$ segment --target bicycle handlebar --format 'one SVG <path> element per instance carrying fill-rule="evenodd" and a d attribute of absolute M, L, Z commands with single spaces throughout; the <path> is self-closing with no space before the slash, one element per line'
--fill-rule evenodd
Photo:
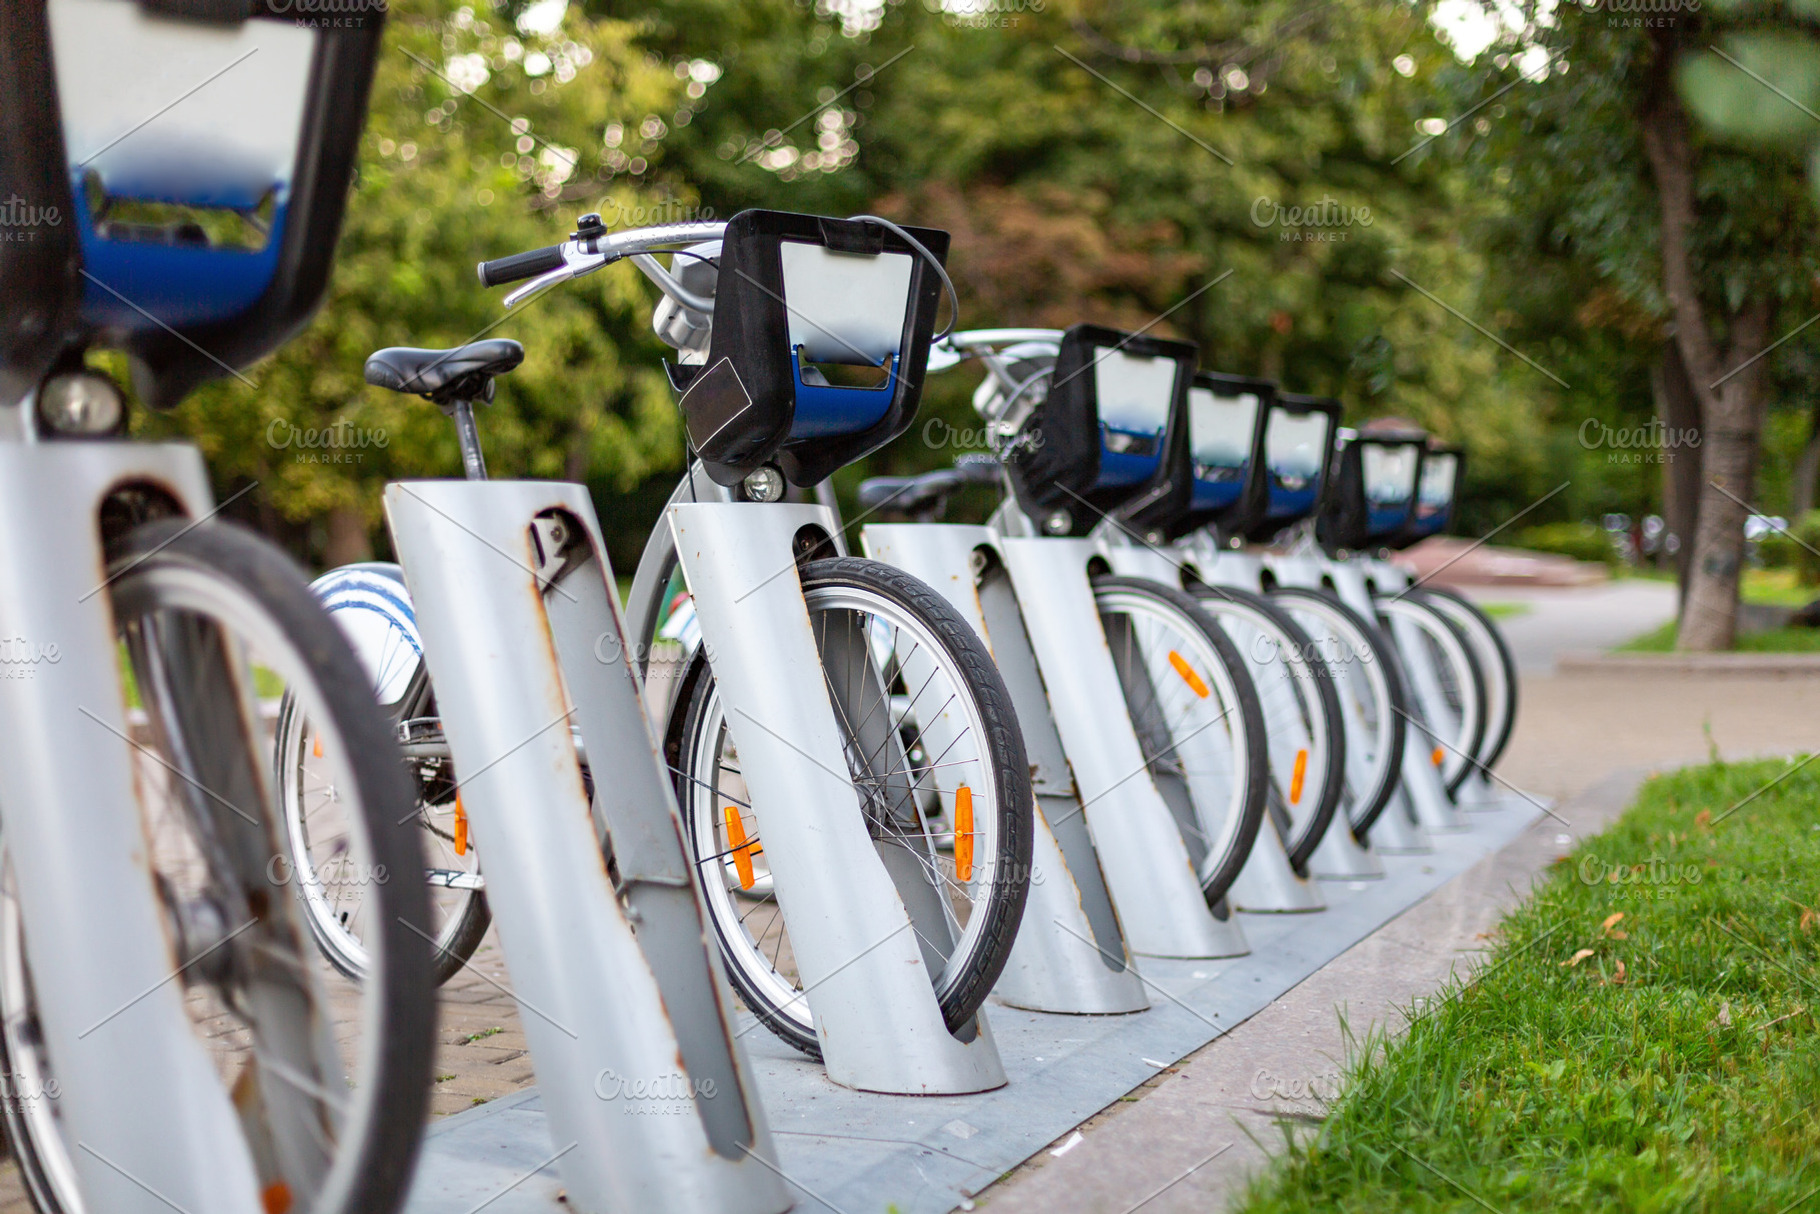
<path fill-rule="evenodd" d="M 691 222 L 627 229 L 616 232 L 591 232 L 557 245 L 479 263 L 476 270 L 483 285 L 494 286 L 531 277 L 532 282 L 509 293 L 504 302 L 508 308 L 552 285 L 584 275 L 625 258 L 717 240 L 725 234 L 725 222 Z M 667 294 L 692 307 L 700 301 L 678 296 L 679 285 L 655 264 L 641 261 L 639 265 Z"/>
<path fill-rule="evenodd" d="M 555 245 L 496 259 L 479 262 L 477 269 L 479 280 L 484 286 L 491 287 L 534 276 L 559 268 L 564 264 L 563 245 Z"/>

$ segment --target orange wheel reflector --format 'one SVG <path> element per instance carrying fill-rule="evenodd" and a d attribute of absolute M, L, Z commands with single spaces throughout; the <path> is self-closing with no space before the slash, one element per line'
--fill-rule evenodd
<path fill-rule="evenodd" d="M 1189 663 L 1176 650 L 1171 650 L 1168 656 L 1170 664 L 1195 693 L 1199 698 L 1207 698 L 1211 693 L 1210 689 Z"/>
<path fill-rule="evenodd" d="M 1308 749 L 1304 748 L 1298 750 L 1294 761 L 1289 792 L 1289 800 L 1292 805 L 1299 804 L 1304 787 L 1308 757 Z"/>
<path fill-rule="evenodd" d="M 468 819 L 458 791 L 455 804 L 453 831 L 453 844 L 457 856 L 466 856 L 468 849 Z"/>
<path fill-rule="evenodd" d="M 1433 751 L 1431 757 L 1432 764 L 1437 767 L 1442 766 L 1444 761 L 1444 751 L 1442 747 L 1437 746 Z"/>
<path fill-rule="evenodd" d="M 280 1181 L 267 1186 L 261 1193 L 261 1203 L 266 1214 L 286 1214 L 291 1209 L 293 1201 L 292 1195 L 287 1183 Z"/>
<path fill-rule="evenodd" d="M 724 818 L 732 856 L 742 889 L 750 890 L 754 886 L 755 878 L 752 854 L 761 849 L 750 843 L 737 807 L 727 806 L 724 810 Z"/>
<path fill-rule="evenodd" d="M 320 759 L 323 757 L 323 749 L 321 735 L 317 733 L 313 740 L 313 757 Z"/>
<path fill-rule="evenodd" d="M 972 876 L 974 840 L 973 798 L 970 787 L 963 784 L 957 790 L 955 796 L 955 829 L 954 842 L 957 879 L 962 882 L 970 881 Z"/>

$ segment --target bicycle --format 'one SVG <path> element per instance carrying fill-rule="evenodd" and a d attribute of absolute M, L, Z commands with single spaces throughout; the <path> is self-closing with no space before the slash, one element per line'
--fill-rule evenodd
<path fill-rule="evenodd" d="M 319 304 L 340 220 L 379 34 L 378 20 L 322 32 L 252 17 L 209 26 L 206 53 L 261 53 L 267 70 L 227 80 L 240 122 L 223 125 L 206 108 L 174 106 L 160 113 L 161 174 L 145 174 L 140 90 L 149 70 L 195 57 L 196 26 L 175 14 L 151 23 L 130 6 L 49 4 L 0 9 L 0 94 L 9 98 L 0 184 L 65 216 L 28 242 L 0 244 L 0 512 L 11 538 L 0 550 L 0 621 L 17 635 L 61 638 L 44 670 L 0 683 L 0 723 L 14 743 L 0 754 L 4 831 L 0 897 L 0 1063 L 27 1086 L 0 1106 L 30 1200 L 40 1212 L 276 1209 L 354 1214 L 395 1209 L 403 1199 L 427 1109 L 434 1022 L 422 884 L 386 878 L 422 868 L 413 833 L 397 825 L 409 788 L 352 653 L 286 554 L 215 514 L 200 456 L 191 445 L 126 442 L 128 398 L 86 355 L 111 343 L 132 356 L 141 400 L 160 409 L 277 347 Z M 365 876 L 376 908 L 370 980 L 349 985 L 314 959 L 282 844 L 261 706 L 282 686 L 324 742 L 324 769 L 337 783 L 351 824 L 348 863 Z"/>
<path fill-rule="evenodd" d="M 757 506 L 782 501 L 786 482 L 831 469 L 907 427 L 945 273 L 938 256 L 946 235 L 865 217 L 853 221 L 747 211 L 730 221 L 608 231 L 595 215 L 584 216 L 569 243 L 481 263 L 484 286 L 532 279 L 506 296 L 507 306 L 623 259 L 632 261 L 661 291 L 653 328 L 683 359 L 669 368 L 693 439 L 688 470 L 671 501 L 740 500 Z M 866 828 L 888 861 L 905 902 L 935 903 L 948 931 L 919 924 L 942 1017 L 952 1031 L 972 1020 L 1006 960 L 1029 880 L 1031 798 L 1027 771 L 1004 689 L 976 637 L 931 590 L 885 566 L 840 555 L 828 542 L 810 541 L 796 569 L 824 662 L 822 683 L 841 713 L 852 785 L 864 795 Z M 738 760 L 737 735 L 752 728 L 729 718 L 706 645 L 687 650 L 675 693 L 660 717 L 660 739 L 726 971 L 745 1004 L 774 1033 L 808 1055 L 819 1057 L 816 1024 L 770 876 L 770 862 Z M 888 271 L 907 304 L 893 325 L 868 327 L 854 315 L 793 336 L 790 370 L 751 364 L 740 346 L 752 337 L 712 325 L 717 309 L 752 318 L 789 296 L 806 302 L 817 289 L 851 290 L 841 276 L 863 260 Z M 471 407 L 516 360 L 466 346 L 453 351 L 383 350 L 368 361 L 369 383 L 439 399 L 457 423 L 469 479 L 487 475 Z M 677 556 L 668 525 L 660 520 L 635 579 L 628 622 L 643 672 L 661 608 L 676 594 Z M 434 745 L 433 692 L 409 647 L 405 619 L 397 613 L 368 646 L 374 670 L 395 657 L 415 673 L 397 676 L 396 687 L 418 689 L 419 701 L 394 713 Z M 479 917 L 486 881 L 479 875 L 449 882 L 441 942 L 447 966 L 457 968 L 477 937 L 461 925 Z M 755 396 L 793 391 L 797 417 L 740 419 Z M 889 338 L 891 352 L 856 367 L 855 343 Z M 459 779 L 444 754 L 424 750 L 440 782 Z M 777 307 L 775 321 L 787 329 L 797 313 Z M 402 576 L 386 570 L 391 598 Z"/>

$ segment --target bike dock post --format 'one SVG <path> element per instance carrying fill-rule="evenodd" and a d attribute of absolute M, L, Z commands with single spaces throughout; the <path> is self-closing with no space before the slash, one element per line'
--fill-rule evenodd
<path fill-rule="evenodd" d="M 1073 771 L 1102 870 L 1132 953 L 1165 957 L 1210 958 L 1242 955 L 1249 951 L 1236 920 L 1217 917 L 1208 906 L 1172 810 L 1148 774 L 1146 761 L 1128 714 L 1117 708 L 1126 702 L 1095 602 L 1087 570 L 1100 551 L 1090 539 L 1001 537 L 998 541 L 1068 761 Z"/>
<path fill-rule="evenodd" d="M 589 1214 L 632 1214 L 648 1210 L 776 1214 L 790 1207 L 750 1071 L 735 1035 L 732 1002 L 704 940 L 711 938 L 666 773 L 647 722 L 598 523 L 584 486 L 541 482 L 422 481 L 394 483 L 385 491 L 388 520 L 414 601 L 423 646 L 476 844 L 486 857 L 486 889 L 510 972 L 568 1207 Z M 590 807 L 570 721 L 578 723 L 589 765 L 600 778 Z M 685 1106 L 677 1115 L 650 1116 L 649 1098 Z M 614 866 L 611 876 L 598 833 L 603 828 Z"/>
<path fill-rule="evenodd" d="M 935 885 L 907 905 L 896 888 L 858 802 L 796 565 L 799 559 L 834 542 L 841 528 L 825 506 L 685 501 L 668 507 L 667 518 L 733 735 L 740 744 L 741 768 L 761 837 L 830 1078 L 848 1088 L 899 1094 L 962 1094 L 994 1089 L 1007 1081 L 983 1012 L 951 1033 L 935 996 L 929 959 L 918 937 L 939 941 L 949 931 Z M 882 697 L 868 654 L 847 654 L 855 675 Z"/>
<path fill-rule="evenodd" d="M 1411 700 L 1412 741 L 1419 739 L 1426 744 L 1405 748 L 1405 786 L 1418 823 L 1429 832 L 1456 832 L 1470 829 L 1441 780 L 1435 755 L 1442 750 L 1442 743 L 1426 726 L 1444 702 L 1440 678 L 1427 648 L 1411 623 L 1400 617 L 1390 619 L 1390 636 L 1399 654 Z M 1360 593 L 1369 594 L 1362 582 L 1368 571 L 1381 593 L 1397 593 L 1413 584 L 1406 573 L 1388 562 L 1371 560 L 1357 574 Z"/>
<path fill-rule="evenodd" d="M 1054 1013 L 1099 1014 L 1142 1011 L 1150 1004 L 1132 965 L 1101 867 L 1018 608 L 1015 593 L 1005 575 L 996 533 L 987 527 L 956 524 L 869 524 L 861 532 L 867 555 L 907 571 L 933 587 L 975 628 L 987 645 L 1011 695 L 1031 765 L 1037 812 L 1029 897 L 1012 953 L 994 993 L 1011 1006 Z"/>
<path fill-rule="evenodd" d="M 1267 818 L 1245 863 L 1227 895 L 1234 908 L 1251 913 L 1298 913 L 1326 910 L 1326 904 L 1314 882 L 1297 873 L 1291 865 L 1278 830 Z M 1118 575 L 1146 578 L 1179 590 L 1184 566 L 1198 572 L 1192 561 L 1179 561 L 1152 548 L 1125 542 L 1109 542 L 1102 550 Z M 1245 637 L 1231 637 L 1249 669 L 1256 670 L 1262 664 Z"/>
<path fill-rule="evenodd" d="M 103 501 L 123 482 L 157 486 L 196 521 L 214 513 L 201 455 L 188 445 L 91 441 L 33 444 L 0 441 L 0 515 L 10 526 L 0 553 L 0 617 L 10 635 L 44 646 L 55 669 L 31 679 L 0 679 L 0 717 L 21 730 L 0 747 L 0 784 L 7 793 L 6 842 L 23 907 L 22 930 L 28 955 L 46 960 L 32 972 L 40 1022 L 56 1064 L 62 1130 L 89 1209 L 137 1214 L 181 1208 L 201 1214 L 257 1209 L 258 1181 L 237 1111 L 192 1026 L 183 983 L 172 981 L 172 943 L 148 858 L 140 775 L 136 774 L 99 518 Z"/>

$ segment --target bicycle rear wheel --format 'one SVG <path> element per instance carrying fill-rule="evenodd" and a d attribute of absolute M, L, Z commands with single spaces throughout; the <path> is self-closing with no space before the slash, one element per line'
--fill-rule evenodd
<path fill-rule="evenodd" d="M 934 591 L 904 572 L 870 560 L 833 557 L 804 564 L 799 573 L 859 805 L 872 837 L 908 908 L 939 906 L 933 917 L 918 917 L 917 928 L 946 1025 L 957 1030 L 977 1012 L 1008 958 L 1029 888 L 1034 806 L 1028 766 L 1009 696 L 978 634 Z M 665 751 L 710 915 L 730 978 L 745 1004 L 771 1031 L 807 1055 L 821 1057 L 810 1007 L 766 861 L 761 821 L 740 772 L 738 735 L 702 650 L 688 657 L 666 732 Z"/>
<path fill-rule="evenodd" d="M 1341 808 L 1357 841 L 1365 843 L 1370 828 L 1388 804 L 1400 780 L 1402 758 L 1407 736 L 1407 703 L 1402 682 L 1386 642 L 1377 628 L 1334 596 L 1316 589 L 1278 586 L 1269 596 L 1306 630 L 1333 677 L 1346 733 L 1346 772 Z"/>
<path fill-rule="evenodd" d="M 136 527 L 110 552 L 109 589 L 122 638 L 123 682 L 144 705 L 135 762 L 149 856 L 192 1021 L 238 1111 L 265 1208 L 324 1214 L 363 1214 L 393 1210 L 403 1201 L 427 1110 L 434 1027 L 425 897 L 407 779 L 355 658 L 285 555 L 232 525 L 161 521 Z M 364 875 L 375 909 L 369 980 L 353 985 L 321 961 L 308 936 L 287 861 L 255 704 L 282 684 L 334 748 L 330 768 L 350 823 L 348 862 Z M 34 959 L 26 949 L 23 925 L 33 911 L 14 894 L 9 866 L 0 880 L 0 1054 L 10 1075 L 29 1075 L 40 1093 L 56 1079 L 33 994 L 33 964 L 82 964 L 79 958 Z M 99 1208 L 83 1192 L 84 1159 L 64 1136 L 55 1101 L 8 1101 L 0 1109 L 28 1190 L 39 1211 L 74 1214 Z"/>
<path fill-rule="evenodd" d="M 1262 705 L 1271 776 L 1268 807 L 1291 864 L 1300 872 L 1312 855 L 1338 811 L 1344 790 L 1345 734 L 1335 680 L 1312 639 L 1288 614 L 1261 595 L 1232 587 L 1198 586 L 1191 590 L 1202 609 L 1225 630 L 1242 656 L 1250 661 L 1249 671 Z"/>
<path fill-rule="evenodd" d="M 370 562 L 333 569 L 311 583 L 311 589 L 360 654 L 377 699 L 393 722 L 417 793 L 416 822 L 429 863 L 425 871 L 431 907 L 434 981 L 440 986 L 461 971 L 483 939 L 491 922 L 478 855 L 469 840 L 452 762 L 422 658 L 413 605 L 400 566 Z M 288 693 L 280 710 L 274 760 L 290 860 L 295 869 L 309 927 L 319 948 L 341 973 L 358 981 L 369 961 L 362 940 L 369 916 L 362 883 L 344 878 L 350 826 L 333 781 L 325 775 L 325 743 Z"/>
<path fill-rule="evenodd" d="M 1220 904 L 1248 858 L 1267 810 L 1270 774 L 1263 714 L 1258 694 L 1232 641 L 1186 592 L 1144 579 L 1104 575 L 1092 579 L 1096 604 L 1152 780 L 1174 813 L 1209 906 Z"/>

